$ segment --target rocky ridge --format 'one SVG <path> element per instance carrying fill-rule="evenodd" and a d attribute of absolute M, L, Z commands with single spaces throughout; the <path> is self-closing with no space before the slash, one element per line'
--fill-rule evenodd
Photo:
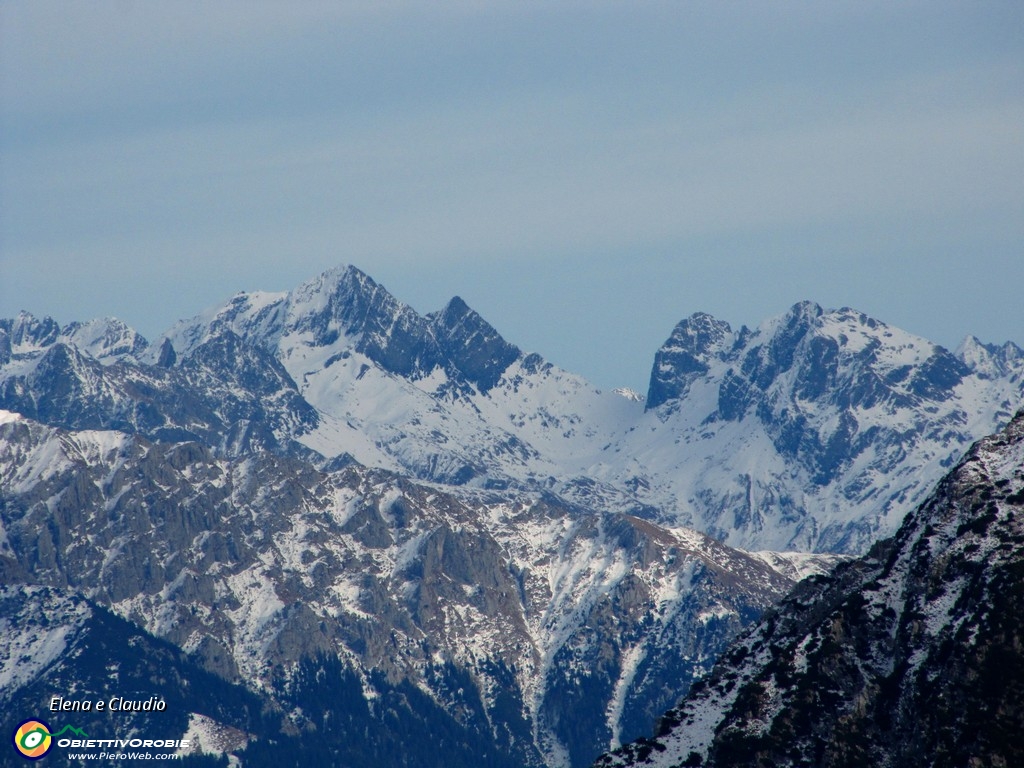
<path fill-rule="evenodd" d="M 833 574 L 807 580 L 729 649 L 708 678 L 694 685 L 686 699 L 663 717 L 656 738 L 643 739 L 599 760 L 598 766 L 732 766 L 736 765 L 815 766 L 1011 766 L 1024 761 L 1024 654 L 1024 414 L 1023 410 L 1003 432 L 980 441 L 908 518 L 894 537 L 879 543 L 863 558 L 840 566 Z"/>
<path fill-rule="evenodd" d="M 298 459 L 265 452 L 225 459 L 199 443 L 158 443 L 116 431 L 62 431 L 7 412 L 0 424 L 1 566 L 10 579 L 78 594 L 183 650 L 205 669 L 270 699 L 296 729 L 320 728 L 290 696 L 296 685 L 305 685 L 305 696 L 326 695 L 302 676 L 310 663 L 342 664 L 371 698 L 409 683 L 427 694 L 434 708 L 464 719 L 462 725 L 524 765 L 586 765 L 606 747 L 637 736 L 709 665 L 731 637 L 789 589 L 793 582 L 762 561 L 694 532 L 664 529 L 640 518 L 573 506 L 553 496 L 479 490 L 459 497 L 386 471 L 353 466 L 325 473 Z M 457 674 L 465 701 L 452 698 L 450 675 Z M 23 683 L 14 681 L 0 697 L 12 697 Z"/>
<path fill-rule="evenodd" d="M 682 321 L 656 355 L 645 403 L 634 395 L 597 391 L 588 382 L 510 344 L 458 297 L 442 310 L 422 317 L 356 268 L 331 270 L 288 293 L 241 293 L 226 303 L 179 324 L 151 346 L 116 320 L 60 326 L 25 314 L 0 324 L 0 406 L 67 429 L 120 429 L 163 441 L 199 440 L 227 457 L 265 449 L 330 467 L 355 461 L 459 488 L 507 488 L 553 492 L 572 502 L 626 512 L 667 525 L 693 527 L 740 548 L 860 553 L 879 536 L 889 534 L 973 440 L 1005 423 L 1024 396 L 1024 353 L 1010 342 L 998 348 L 969 337 L 955 354 L 850 309 L 827 311 L 807 301 L 753 329 L 738 329 L 701 312 Z"/>

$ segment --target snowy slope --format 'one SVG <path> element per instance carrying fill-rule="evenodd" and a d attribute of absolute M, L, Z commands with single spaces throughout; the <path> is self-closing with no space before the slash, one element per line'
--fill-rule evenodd
<path fill-rule="evenodd" d="M 672 510 L 676 520 L 710 533 L 735 546 L 781 550 L 862 552 L 877 536 L 893 532 L 905 514 L 974 439 L 1002 425 L 1024 399 L 1024 371 L 1014 345 L 1007 345 L 998 368 L 980 354 L 961 359 L 930 343 L 849 309 L 827 311 L 807 302 L 755 329 L 735 331 L 702 314 L 683 322 L 658 355 L 644 418 L 611 448 L 630 458 L 602 463 L 591 472 L 608 483 L 634 486 L 641 501 Z"/>
<path fill-rule="evenodd" d="M 600 766 L 863 765 L 896 766 L 955 765 L 1017 765 L 1024 757 L 1020 735 L 1024 720 L 1024 660 L 1019 652 L 1024 635 L 1024 516 L 1024 410 L 1003 432 L 981 441 L 907 519 L 894 538 L 878 544 L 868 556 L 840 567 L 832 576 L 802 585 L 724 655 L 714 673 L 663 719 L 657 735 L 601 759 Z"/>
<path fill-rule="evenodd" d="M 281 361 L 307 401 L 329 417 L 321 428 L 298 439 L 329 458 L 347 452 L 369 466 L 400 466 L 418 477 L 455 484 L 518 481 L 543 482 L 587 467 L 622 424 L 643 411 L 640 405 L 612 393 L 600 393 L 581 379 L 508 345 L 477 314 L 455 299 L 444 312 L 423 318 L 355 268 L 333 270 L 286 294 L 239 294 L 229 303 L 177 325 L 166 337 L 180 359 L 186 359 L 198 345 L 226 329 L 269 350 Z M 500 359 L 505 366 L 481 374 L 480 349 L 484 360 Z M 474 329 L 463 338 L 458 332 L 467 325 Z"/>
<path fill-rule="evenodd" d="M 700 313 L 680 323 L 656 358 L 646 405 L 639 398 L 599 392 L 577 376 L 507 345 L 477 314 L 456 299 L 444 312 L 421 318 L 356 269 L 332 270 L 288 294 L 248 294 L 176 328 L 167 338 L 186 356 L 192 344 L 225 324 L 245 338 L 269 346 L 282 361 L 308 401 L 335 421 L 299 439 L 324 455 L 345 451 L 367 464 L 399 467 L 421 478 L 456 484 L 513 484 L 552 489 L 568 498 L 646 514 L 667 523 L 696 527 L 737 546 L 755 549 L 856 552 L 897 527 L 902 517 L 973 440 L 1005 422 L 1024 395 L 1024 356 L 1016 346 L 988 347 L 970 338 L 955 356 L 925 340 L 848 309 L 826 311 L 808 301 L 752 330 L 733 331 L 727 324 Z M 484 387 L 452 361 L 483 338 L 496 345 L 503 368 L 493 370 Z M 437 341 L 461 322 L 481 329 L 454 351 Z M 337 435 L 337 423 L 369 436 L 377 451 Z M 442 333 L 435 320 L 458 315 Z"/>
<path fill-rule="evenodd" d="M 3 584 L 0 588 L 0 603 L 4 608 L 0 613 L 0 636 L 5 640 L 0 647 L 0 702 L 38 677 L 42 672 L 64 654 L 71 640 L 91 615 L 88 607 L 83 600 L 75 600 L 69 597 L 52 595 L 50 591 L 42 587 L 30 587 L 23 590 Z M 47 614 L 39 610 L 33 600 L 45 601 Z M 46 620 L 47 615 L 55 617 L 51 622 Z"/>
<path fill-rule="evenodd" d="M 739 548 L 756 550 L 862 553 L 877 536 L 889 534 L 973 440 L 1003 424 L 1024 398 L 1024 354 L 1016 345 L 988 346 L 970 337 L 955 354 L 848 308 L 828 311 L 808 301 L 750 331 L 699 313 L 681 321 L 655 357 L 648 396 L 596 389 L 583 379 L 512 345 L 457 297 L 440 311 L 422 317 L 355 267 L 339 267 L 284 293 L 244 293 L 179 324 L 150 346 L 113 320 L 60 327 L 25 314 L 0 324 L 0 406 L 65 428 L 120 428 L 162 440 L 199 439 L 226 456 L 264 449 L 318 460 L 323 468 L 359 462 L 459 488 L 512 488 L 551 491 L 572 502 L 635 514 L 671 526 L 695 527 Z"/>

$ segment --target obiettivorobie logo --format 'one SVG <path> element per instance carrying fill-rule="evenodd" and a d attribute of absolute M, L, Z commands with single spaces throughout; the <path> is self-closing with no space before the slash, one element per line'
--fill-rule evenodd
<path fill-rule="evenodd" d="M 153 755 L 178 758 L 193 746 L 190 739 L 93 738 L 80 729 L 67 724 L 56 734 L 47 722 L 38 718 L 31 718 L 21 722 L 12 735 L 12 742 L 15 749 L 24 759 L 37 760 L 48 754 L 53 746 L 63 749 L 107 750 L 111 749 L 178 750 L 178 752 L 110 753 L 105 751 L 99 754 L 99 758 L 138 759 L 152 759 Z"/>
<path fill-rule="evenodd" d="M 12 741 L 15 748 L 24 758 L 31 760 L 38 760 L 48 753 L 55 739 L 69 732 L 79 737 L 89 738 L 86 733 L 67 724 L 59 733 L 53 733 L 49 724 L 39 718 L 30 718 L 19 724 L 12 737 Z"/>

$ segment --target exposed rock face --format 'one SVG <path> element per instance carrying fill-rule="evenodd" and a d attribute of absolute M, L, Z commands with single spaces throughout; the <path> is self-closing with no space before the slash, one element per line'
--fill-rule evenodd
<path fill-rule="evenodd" d="M 671 401 L 682 399 L 687 394 L 690 383 L 709 372 L 712 359 L 725 359 L 733 340 L 732 330 L 728 323 L 722 322 L 705 313 L 696 313 L 678 324 L 670 337 L 656 354 L 645 407 L 652 409 Z"/>
<path fill-rule="evenodd" d="M 839 567 L 833 575 L 806 581 L 724 655 L 710 677 L 694 686 L 687 698 L 663 718 L 657 738 L 642 740 L 600 760 L 598 766 L 699 766 L 776 765 L 856 766 L 1017 765 L 1024 761 L 1024 565 L 1024 415 L 1022 411 L 1001 434 L 982 440 L 909 517 L 894 538 L 881 542 L 864 558 Z"/>
<path fill-rule="evenodd" d="M 1024 352 L 1010 342 L 998 348 L 969 338 L 955 354 L 850 309 L 827 311 L 807 301 L 749 331 L 698 313 L 682 321 L 656 356 L 646 400 L 597 391 L 583 380 L 513 346 L 457 296 L 441 311 L 421 316 L 354 266 L 331 270 L 287 293 L 242 293 L 211 311 L 179 324 L 152 346 L 116 319 L 64 326 L 25 314 L 0 322 L 0 406 L 67 429 L 119 429 L 162 441 L 199 440 L 224 457 L 268 450 L 334 468 L 352 460 L 449 485 L 550 491 L 584 506 L 599 506 L 707 532 L 732 545 L 750 549 L 861 553 L 880 535 L 888 535 L 973 439 L 1005 423 L 1024 396 Z"/>
<path fill-rule="evenodd" d="M 51 318 L 45 318 L 41 320 L 24 311 L 12 320 L 0 320 L 0 326 L 4 331 L 9 340 L 9 346 L 14 347 L 36 349 L 51 345 L 56 342 L 60 333 L 60 326 Z"/>
<path fill-rule="evenodd" d="M 441 358 L 451 379 L 463 378 L 483 393 L 497 385 L 502 375 L 521 355 L 520 350 L 507 342 L 478 314 L 467 306 L 461 298 L 455 296 L 442 311 L 428 316 L 433 337 L 437 340 Z"/>
<path fill-rule="evenodd" d="M 69 429 L 120 429 L 163 441 L 200 440 L 221 455 L 236 456 L 264 449 L 313 460 L 323 468 L 354 460 L 442 484 L 552 491 L 579 504 L 594 505 L 699 529 L 742 548 L 857 553 L 891 531 L 972 440 L 1006 422 L 1024 395 L 1024 352 L 1011 343 L 998 347 L 968 339 L 956 355 L 852 310 L 827 311 L 807 301 L 749 331 L 698 313 L 682 321 L 656 356 L 646 401 L 602 392 L 534 355 L 525 355 L 457 297 L 442 310 L 422 317 L 358 269 L 333 269 L 287 293 L 241 293 L 217 309 L 180 323 L 151 347 L 118 320 L 66 325 L 25 315 L 0 323 L 0 406 Z"/>
<path fill-rule="evenodd" d="M 309 453 L 291 439 L 316 427 L 319 418 L 314 408 L 301 397 L 292 379 L 276 359 L 258 347 L 245 344 L 229 330 L 203 341 L 180 367 L 170 368 L 174 349 L 165 344 L 160 365 L 144 365 L 127 358 L 97 358 L 71 343 L 56 342 L 33 355 L 0 383 L 0 400 L 5 408 L 46 423 L 73 429 L 116 429 L 166 441 L 200 440 L 218 451 L 234 455 L 264 448 L 287 453 Z"/>
<path fill-rule="evenodd" d="M 523 765 L 585 765 L 608 746 L 639 735 L 691 680 L 704 673 L 727 642 L 794 583 L 763 563 L 694 532 L 666 530 L 634 517 L 568 506 L 558 498 L 491 492 L 461 499 L 380 470 L 351 466 L 331 474 L 264 450 L 238 459 L 221 458 L 199 443 L 161 444 L 116 432 L 67 432 L 9 415 L 0 426 L 0 519 L 5 569 L 33 583 L 75 591 L 188 652 L 192 660 L 228 681 L 254 687 L 302 727 L 309 697 L 326 695 L 303 670 L 338 663 L 371 691 L 409 685 L 428 695 L 431 707 L 461 718 L 464 727 Z M 460 680 L 454 700 L 451 674 Z"/>
<path fill-rule="evenodd" d="M 1024 397 L 1022 353 L 1016 345 L 986 346 L 970 338 L 956 354 L 847 308 L 829 312 L 807 301 L 756 329 L 736 332 L 706 315 L 696 315 L 680 324 L 657 355 L 646 408 L 694 449 L 712 456 L 713 469 L 694 474 L 692 462 L 674 464 L 687 481 L 675 483 L 676 498 L 688 498 L 693 515 L 686 522 L 734 544 L 749 547 L 851 552 L 864 551 L 876 536 L 893 531 L 905 513 L 974 438 L 972 426 L 986 421 L 993 430 L 1006 422 Z M 639 487 L 657 489 L 657 476 L 673 465 L 666 453 L 647 463 Z M 661 472 L 650 469 L 657 460 Z"/>
<path fill-rule="evenodd" d="M 92 740 L 125 739 L 141 736 L 190 742 L 178 764 L 187 765 L 225 764 L 227 754 L 239 755 L 247 766 L 360 765 L 432 768 L 442 754 L 444 764 L 462 768 L 484 765 L 507 768 L 525 765 L 516 749 L 497 750 L 482 712 L 467 707 L 459 689 L 472 681 L 444 664 L 433 673 L 439 687 L 472 716 L 459 718 L 407 681 L 394 685 L 378 674 L 366 682 L 333 656 L 302 660 L 291 681 L 275 690 L 274 696 L 230 683 L 200 667 L 190 655 L 74 593 L 43 587 L 8 583 L 0 588 L 0 629 L 5 641 L 0 650 L 0 709 L 6 713 L 43 713 L 53 730 L 70 727 Z M 55 695 L 73 703 L 108 703 L 113 695 L 128 701 L 148 702 L 154 696 L 164 707 L 159 711 L 134 712 L 91 709 L 50 713 L 47 706 Z M 156 756 L 174 754 L 178 747 L 137 750 Z M 102 749 L 80 751 L 101 755 Z"/>

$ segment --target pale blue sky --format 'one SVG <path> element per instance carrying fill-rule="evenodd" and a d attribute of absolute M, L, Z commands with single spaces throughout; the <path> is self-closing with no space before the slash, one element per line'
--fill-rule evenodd
<path fill-rule="evenodd" d="M 242 289 L 286 290 L 336 264 L 354 263 L 424 314 L 458 293 L 513 342 L 601 385 L 645 388 L 654 353 L 679 319 L 701 309 L 737 325 L 753 325 L 804 298 L 834 307 L 849 305 L 952 348 L 969 332 L 993 343 L 1024 338 L 1024 2 L 685 2 L 219 3 L 63 2 L 0 0 L 0 317 L 24 309 L 62 321 L 115 314 L 149 337 Z"/>

